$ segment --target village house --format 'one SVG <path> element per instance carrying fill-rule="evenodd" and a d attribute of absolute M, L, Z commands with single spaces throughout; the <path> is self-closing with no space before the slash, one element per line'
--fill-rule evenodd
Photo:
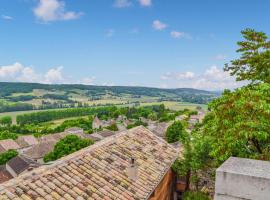
<path fill-rule="evenodd" d="M 83 134 L 84 132 L 85 131 L 81 128 L 77 127 L 71 127 L 73 128 L 69 128 L 64 131 L 69 134 L 75 134 L 73 135 L 79 134 Z"/>
<path fill-rule="evenodd" d="M 38 140 L 32 135 L 27 135 L 25 136 L 19 136 L 16 141 L 17 143 L 18 145 L 19 143 L 20 148 L 24 148 L 38 144 Z"/>
<path fill-rule="evenodd" d="M 20 147 L 14 140 L 10 139 L 5 139 L 7 140 L 1 140 L 0 143 L 0 153 L 6 152 L 7 151 L 11 149 L 18 150 L 16 149 L 20 149 Z"/>
<path fill-rule="evenodd" d="M 93 130 L 94 129 L 98 129 L 102 128 L 103 124 L 101 120 L 96 116 L 95 117 L 93 120 L 92 125 Z"/>
<path fill-rule="evenodd" d="M 148 127 L 149 131 L 150 130 L 159 137 L 164 138 L 165 138 L 166 131 L 167 129 L 171 124 L 172 123 L 164 122 L 157 122 L 155 123 L 151 123 Z"/>
<path fill-rule="evenodd" d="M 189 118 L 188 117 L 188 116 L 184 114 L 179 116 L 178 116 L 174 119 L 177 121 L 181 121 Z"/>
<path fill-rule="evenodd" d="M 46 154 L 52 151 L 53 151 L 54 147 L 56 143 L 56 141 L 52 140 L 50 141 L 44 141 L 37 144 L 33 146 L 24 152 L 23 155 L 27 158 L 32 160 L 40 164 L 44 164 L 44 163 L 43 159 Z"/>
<path fill-rule="evenodd" d="M 6 170 L 10 173 L 12 177 L 16 177 L 21 174 L 27 171 L 37 167 L 40 166 L 35 162 L 21 155 L 20 155 L 13 158 L 6 163 Z"/>
<path fill-rule="evenodd" d="M 6 170 L 6 166 L 5 165 L 1 165 L 0 168 L 0 184 L 9 180 L 13 178 L 11 174 Z"/>
<path fill-rule="evenodd" d="M 82 199 L 105 200 L 113 199 L 132 200 L 170 200 L 173 194 L 173 185 L 175 176 L 171 169 L 172 164 L 178 156 L 179 150 L 170 145 L 164 140 L 160 138 L 144 127 L 136 127 L 105 139 L 91 146 L 81 150 L 63 158 L 48 166 L 43 166 L 5 183 L 0 186 L 0 199 L 10 200 L 19 199 L 26 199 L 30 200 L 39 199 L 61 199 L 65 200 L 74 199 L 80 200 Z"/>

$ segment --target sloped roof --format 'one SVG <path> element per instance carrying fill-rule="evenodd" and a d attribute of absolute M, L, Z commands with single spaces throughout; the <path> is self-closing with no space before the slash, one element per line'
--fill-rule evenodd
<path fill-rule="evenodd" d="M 97 133 L 103 137 L 107 137 L 111 136 L 115 134 L 113 131 L 108 130 L 104 130 Z"/>
<path fill-rule="evenodd" d="M 0 143 L 1 149 L 2 151 L 6 151 L 10 149 L 19 149 L 20 147 L 14 140 L 10 139 L 5 139 L 7 140 L 1 140 Z"/>
<path fill-rule="evenodd" d="M 56 141 L 56 142 L 65 137 L 68 135 L 70 135 L 70 133 L 62 132 L 61 133 L 57 133 L 45 135 L 39 138 L 40 143 L 41 142 L 48 141 Z"/>
<path fill-rule="evenodd" d="M 24 156 L 25 155 L 30 158 L 33 159 L 38 159 L 42 158 L 48 153 L 53 150 L 54 146 L 57 143 L 54 141 L 43 141 L 45 142 L 41 142 L 36 145 L 32 146 L 31 148 L 24 152 Z"/>
<path fill-rule="evenodd" d="M 178 155 L 178 151 L 162 139 L 157 137 L 147 129 L 142 127 L 137 127 L 105 139 L 91 146 L 70 155 L 58 161 L 54 164 L 50 166 L 43 166 L 29 173 L 3 184 L 0 188 L 0 199 L 37 199 L 39 196 L 42 199 L 85 199 L 108 200 L 112 199 L 127 200 L 131 200 L 148 199 L 149 197 L 165 175 Z M 138 177 L 136 181 L 131 181 L 127 175 L 127 169 L 131 157 L 135 158 L 138 165 Z"/>
<path fill-rule="evenodd" d="M 38 163 L 36 163 L 31 160 L 24 157 L 20 155 L 18 156 L 17 156 L 13 158 L 7 162 L 7 165 L 11 167 L 16 174 L 19 174 L 23 172 L 28 168 L 31 166 L 33 167 L 38 165 L 36 164 Z"/>
<path fill-rule="evenodd" d="M 20 146 L 21 147 L 23 148 L 26 147 L 38 144 L 38 140 L 32 135 L 27 135 L 25 136 L 19 136 L 17 140 L 16 141 Z"/>
<path fill-rule="evenodd" d="M 11 174 L 6 170 L 5 165 L 1 165 L 0 168 L 0 184 L 9 180 L 13 178 Z"/>

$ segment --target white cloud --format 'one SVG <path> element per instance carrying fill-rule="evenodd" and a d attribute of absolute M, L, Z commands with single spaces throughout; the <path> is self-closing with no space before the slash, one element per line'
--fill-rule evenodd
<path fill-rule="evenodd" d="M 50 83 L 48 84 L 57 83 L 63 83 L 64 79 L 62 73 L 63 67 L 61 66 L 59 67 L 50 69 L 45 75 L 45 83 Z"/>
<path fill-rule="evenodd" d="M 90 85 L 94 84 L 95 78 L 96 77 L 86 77 L 79 81 L 75 80 L 75 81 L 70 77 L 66 77 L 62 74 L 64 69 L 62 66 L 49 69 L 48 71 L 42 74 L 35 71 L 33 67 L 27 66 L 25 66 L 18 62 L 15 63 L 11 65 L 1 66 L 0 67 L 0 82 L 2 81 L 17 82 L 33 82 L 51 84 L 73 84 L 71 83 L 82 84 Z"/>
<path fill-rule="evenodd" d="M 178 79 L 176 80 L 186 79 L 190 79 L 194 78 L 195 74 L 193 72 L 189 72 L 189 71 L 187 72 L 180 72 L 178 73 L 168 72 L 161 76 L 161 79 L 163 80 Z"/>
<path fill-rule="evenodd" d="M 60 0 L 39 0 L 39 2 L 36 8 L 33 10 L 36 17 L 40 20 L 44 22 L 56 21 L 63 20 L 71 20 L 76 19 L 82 16 L 83 14 L 82 12 L 66 11 L 65 6 L 65 2 Z"/>
<path fill-rule="evenodd" d="M 5 20 L 13 20 L 13 17 L 6 15 L 1 15 L 1 18 Z"/>
<path fill-rule="evenodd" d="M 140 5 L 143 6 L 148 7 L 146 6 L 151 6 L 152 4 L 152 0 L 139 0 Z"/>
<path fill-rule="evenodd" d="M 81 84 L 88 85 L 93 85 L 96 78 L 94 77 L 86 77 L 88 78 L 83 78 L 82 80 L 77 83 Z"/>
<path fill-rule="evenodd" d="M 114 36 L 115 32 L 115 30 L 114 29 L 110 29 L 108 30 L 107 30 L 105 35 L 106 37 L 110 37 Z"/>
<path fill-rule="evenodd" d="M 161 22 L 162 21 L 156 20 L 154 20 L 152 24 L 152 27 L 156 30 L 163 30 L 167 28 L 167 25 L 166 24 Z"/>
<path fill-rule="evenodd" d="M 130 7 L 132 4 L 130 0 L 115 0 L 114 5 L 114 7 L 121 8 Z"/>
<path fill-rule="evenodd" d="M 178 39 L 183 38 L 187 39 L 191 39 L 191 37 L 188 33 L 176 31 L 171 31 L 170 35 L 171 35 L 172 38 Z"/>
<path fill-rule="evenodd" d="M 166 85 L 166 87 L 177 88 L 181 88 L 185 87 L 192 88 L 209 90 L 213 91 L 227 89 L 233 89 L 241 86 L 247 83 L 243 82 L 236 82 L 235 78 L 231 76 L 230 76 L 228 72 L 224 72 L 223 69 L 221 69 L 214 65 L 205 70 L 206 71 L 200 74 L 196 74 L 193 72 L 168 72 L 163 75 L 160 77 L 163 82 L 161 85 L 162 86 Z"/>
<path fill-rule="evenodd" d="M 225 60 L 226 59 L 226 55 L 220 54 L 219 54 L 215 56 L 215 59 L 218 60 Z"/>

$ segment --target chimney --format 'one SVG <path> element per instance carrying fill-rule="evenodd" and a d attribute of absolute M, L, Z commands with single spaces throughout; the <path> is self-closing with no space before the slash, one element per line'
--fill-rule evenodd
<path fill-rule="evenodd" d="M 136 163 L 135 164 L 135 159 L 133 158 L 131 158 L 130 163 L 127 169 L 127 172 L 128 178 L 132 180 L 132 181 L 136 181 L 138 177 L 137 178 L 138 172 L 138 167 Z"/>

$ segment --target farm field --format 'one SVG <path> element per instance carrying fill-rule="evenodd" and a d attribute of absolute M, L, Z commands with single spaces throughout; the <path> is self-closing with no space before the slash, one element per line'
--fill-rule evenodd
<path fill-rule="evenodd" d="M 195 110 L 197 106 L 199 106 L 203 108 L 205 110 L 207 110 L 207 105 L 205 104 L 196 104 L 184 102 L 167 101 L 164 101 L 160 102 L 148 102 L 140 103 L 140 106 L 147 106 L 163 104 L 166 106 L 164 107 L 174 110 L 181 110 L 186 109 Z M 0 117 L 7 116 L 11 116 L 13 124 L 16 124 L 16 117 L 19 115 L 36 112 L 51 110 L 60 110 L 58 109 L 48 109 L 44 110 L 38 110 L 22 111 L 8 112 L 0 113 Z M 73 118 L 67 118 L 63 119 L 54 121 L 53 122 L 55 125 L 60 124 L 64 121 L 68 119 L 75 119 Z M 135 104 L 131 103 L 130 104 L 118 105 L 121 106 L 132 106 Z M 114 104 L 116 102 L 107 100 L 106 103 L 110 104 Z M 79 117 L 74 117 L 77 118 L 81 118 Z M 103 102 L 104 104 L 104 101 Z"/>

